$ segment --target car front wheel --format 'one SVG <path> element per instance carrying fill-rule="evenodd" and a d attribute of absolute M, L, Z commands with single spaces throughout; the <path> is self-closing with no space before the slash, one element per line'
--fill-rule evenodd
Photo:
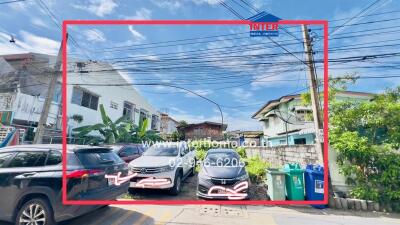
<path fill-rule="evenodd" d="M 181 187 L 182 177 L 180 172 L 177 172 L 175 176 L 174 182 L 174 186 L 171 188 L 170 193 L 173 195 L 178 195 L 180 193 L 181 189 Z"/>
<path fill-rule="evenodd" d="M 28 201 L 20 208 L 17 214 L 15 222 L 16 225 L 54 225 L 56 224 L 54 220 L 53 213 L 53 211 L 48 202 L 44 199 L 40 198 L 36 198 Z"/>

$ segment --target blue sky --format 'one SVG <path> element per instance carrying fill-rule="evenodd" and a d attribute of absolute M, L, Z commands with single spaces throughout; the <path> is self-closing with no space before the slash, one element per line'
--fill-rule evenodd
<path fill-rule="evenodd" d="M 190 89 L 221 104 L 229 129 L 255 130 L 261 128 L 260 123 L 250 118 L 265 102 L 290 93 L 298 92 L 308 86 L 303 65 L 293 56 L 264 38 L 250 38 L 246 26 L 80 26 L 70 28 L 69 32 L 78 45 L 69 44 L 70 56 L 87 59 L 108 61 L 118 68 L 128 68 L 136 70 L 123 73 L 132 83 L 161 82 L 168 83 Z M 216 0 L 141 0 L 125 1 L 121 0 L 51 1 L 42 0 L 59 22 L 65 19 L 238 19 Z M 351 21 L 345 26 L 331 34 L 330 45 L 333 50 L 330 54 L 331 59 L 355 56 L 398 52 L 399 35 L 400 1 L 383 0 L 367 11 L 362 16 Z M 34 52 L 56 54 L 60 43 L 61 33 L 40 0 L 28 0 L 23 2 L 0 5 L 0 54 L 27 52 Z M 264 10 L 284 19 L 325 19 L 330 20 L 331 31 L 365 8 L 372 0 L 349 1 L 345 0 L 308 1 L 286 0 L 247 0 L 256 10 Z M 194 95 L 177 89 L 160 86 L 137 86 L 138 91 L 160 110 L 167 109 L 172 117 L 193 122 L 208 120 L 220 121 L 219 111 L 214 105 Z M 381 76 L 398 73 L 398 57 L 375 59 L 343 64 L 331 63 L 330 73 L 333 77 L 349 73 L 356 73 L 361 76 Z M 386 89 L 400 84 L 399 78 L 392 79 L 361 79 L 349 89 L 356 91 L 381 92 Z M 281 31 L 279 37 L 274 38 L 300 59 L 304 59 L 303 54 L 297 53 L 303 49 L 302 44 L 297 39 L 302 39 L 299 27 L 286 27 L 291 35 Z M 238 11 L 244 17 L 249 17 L 256 12 L 238 0 L 225 0 L 226 4 Z M 314 47 L 316 60 L 321 58 L 322 41 L 318 40 L 323 37 L 319 27 L 310 27 L 315 38 Z M 387 47 L 348 49 L 357 44 L 365 46 L 387 45 Z M 190 40 L 175 42 L 170 41 L 212 36 L 212 38 L 197 39 L 198 43 Z M 13 45 L 8 42 L 10 34 L 16 38 L 17 44 Z M 128 62 L 118 62 L 118 58 L 130 57 Z M 322 77 L 322 68 L 318 67 L 317 74 Z M 281 66 L 281 62 L 292 62 Z"/>

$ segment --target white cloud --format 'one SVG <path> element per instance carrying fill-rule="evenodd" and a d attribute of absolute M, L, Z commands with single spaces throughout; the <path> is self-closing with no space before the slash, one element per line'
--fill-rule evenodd
<path fill-rule="evenodd" d="M 17 43 L 13 44 L 9 42 L 10 35 L 5 33 L 0 33 L 0 54 L 15 54 L 20 53 L 33 52 L 45 54 L 56 55 L 58 52 L 60 46 L 60 42 L 44 37 L 38 36 L 23 30 L 19 32 L 20 37 L 15 37 L 16 42 Z"/>
<path fill-rule="evenodd" d="M 153 61 L 157 61 L 159 60 L 159 56 L 151 54 L 127 54 L 128 57 L 134 58 L 139 61 L 140 59 L 140 61 L 144 60 Z M 129 43 L 132 44 L 134 43 Z"/>
<path fill-rule="evenodd" d="M 221 0 L 197 0 L 193 0 L 194 3 L 200 5 L 200 4 L 204 4 L 215 5 L 220 4 Z M 222 0 L 223 1 L 225 0 Z"/>
<path fill-rule="evenodd" d="M 104 33 L 97 29 L 92 29 L 88 30 L 85 30 L 83 33 L 84 35 L 88 41 L 99 42 L 105 42 L 106 40 Z"/>
<path fill-rule="evenodd" d="M 137 41 L 141 41 L 146 39 L 146 37 L 136 30 L 134 28 L 131 24 L 130 26 L 129 24 L 128 29 L 131 33 L 135 39 Z"/>
<path fill-rule="evenodd" d="M 244 103 L 249 102 L 253 96 L 253 93 L 249 91 L 247 91 L 242 88 L 234 88 L 230 93 L 234 98 L 235 96 L 235 100 L 239 102 Z"/>
<path fill-rule="evenodd" d="M 8 4 L 10 8 L 16 11 L 26 11 L 31 4 L 32 6 L 32 3 L 30 3 L 27 1 L 25 2 L 14 2 L 10 4 Z"/>
<path fill-rule="evenodd" d="M 145 8 L 142 8 L 138 10 L 134 13 L 136 14 L 132 16 L 127 16 L 123 17 L 124 19 L 131 20 L 147 20 L 151 19 L 151 14 L 153 13 L 149 10 Z"/>
<path fill-rule="evenodd" d="M 37 26 L 40 27 L 49 28 L 48 24 L 41 19 L 36 17 L 34 18 L 32 18 L 31 21 L 32 24 Z"/>
<path fill-rule="evenodd" d="M 118 5 L 114 0 L 90 0 L 89 3 L 90 4 L 83 5 L 85 4 L 80 5 L 74 4 L 71 6 L 77 9 L 84 10 L 96 15 L 100 17 L 102 17 L 106 15 L 111 14 Z"/>
<path fill-rule="evenodd" d="M 177 112 L 181 114 L 186 114 L 187 112 L 187 111 L 180 109 L 176 107 L 170 107 L 168 108 L 175 112 Z"/>
<path fill-rule="evenodd" d="M 205 97 L 206 96 L 213 94 L 214 92 L 213 90 L 205 89 L 192 89 L 194 90 L 190 90 L 200 95 Z M 186 93 L 186 95 L 184 96 L 189 97 L 195 97 L 199 98 L 197 97 L 200 97 L 192 93 Z"/>
<path fill-rule="evenodd" d="M 171 11 L 177 10 L 178 9 L 182 7 L 182 2 L 177 0 L 166 0 L 162 1 L 158 0 L 152 0 L 151 2 L 155 5 L 161 8 L 167 9 Z"/>

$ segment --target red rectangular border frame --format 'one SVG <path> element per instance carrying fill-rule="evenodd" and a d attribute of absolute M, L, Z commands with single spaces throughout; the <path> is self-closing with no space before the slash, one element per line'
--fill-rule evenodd
<path fill-rule="evenodd" d="M 216 201 L 188 200 L 99 200 L 67 200 L 66 171 L 66 167 L 67 131 L 67 117 L 67 90 L 66 86 L 67 82 L 67 45 L 66 41 L 68 25 L 247 25 L 252 22 L 245 20 L 64 20 L 62 27 L 62 104 L 62 163 L 62 203 L 65 205 L 105 205 L 114 204 L 118 205 L 127 204 L 161 204 L 168 205 L 189 204 L 204 205 L 208 204 L 245 205 L 299 205 L 322 204 L 328 204 L 328 185 L 324 185 L 324 200 L 308 201 L 288 201 L 248 200 L 230 201 L 226 200 Z M 286 25 L 322 25 L 324 37 L 323 46 L 324 64 L 324 128 L 323 132 L 324 136 L 324 176 L 324 183 L 328 184 L 328 106 L 328 20 L 281 20 L 277 24 Z"/>

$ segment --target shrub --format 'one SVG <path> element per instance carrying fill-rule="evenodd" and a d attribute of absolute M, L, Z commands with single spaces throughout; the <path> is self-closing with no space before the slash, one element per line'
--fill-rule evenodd
<path fill-rule="evenodd" d="M 265 178 L 266 169 L 270 167 L 270 163 L 266 162 L 259 157 L 258 156 L 256 157 L 250 158 L 246 158 L 245 161 L 247 164 L 246 168 L 250 178 L 252 182 L 258 183 L 262 182 Z"/>
<path fill-rule="evenodd" d="M 201 150 L 197 151 L 196 149 L 196 159 L 200 161 L 203 161 L 206 155 L 207 151 L 203 151 Z"/>
<path fill-rule="evenodd" d="M 239 154 L 242 159 L 243 159 L 247 158 L 246 151 L 247 150 L 243 147 L 240 147 L 236 148 L 237 153 Z"/>
<path fill-rule="evenodd" d="M 400 155 L 399 151 L 400 143 L 400 86 L 396 89 L 387 91 L 385 94 L 381 94 L 374 97 L 373 101 L 363 102 L 338 102 L 331 105 L 330 110 L 330 144 L 338 153 L 337 160 L 341 171 L 347 178 L 347 183 L 352 185 L 351 196 L 368 200 L 372 200 L 387 204 L 400 201 Z"/>

